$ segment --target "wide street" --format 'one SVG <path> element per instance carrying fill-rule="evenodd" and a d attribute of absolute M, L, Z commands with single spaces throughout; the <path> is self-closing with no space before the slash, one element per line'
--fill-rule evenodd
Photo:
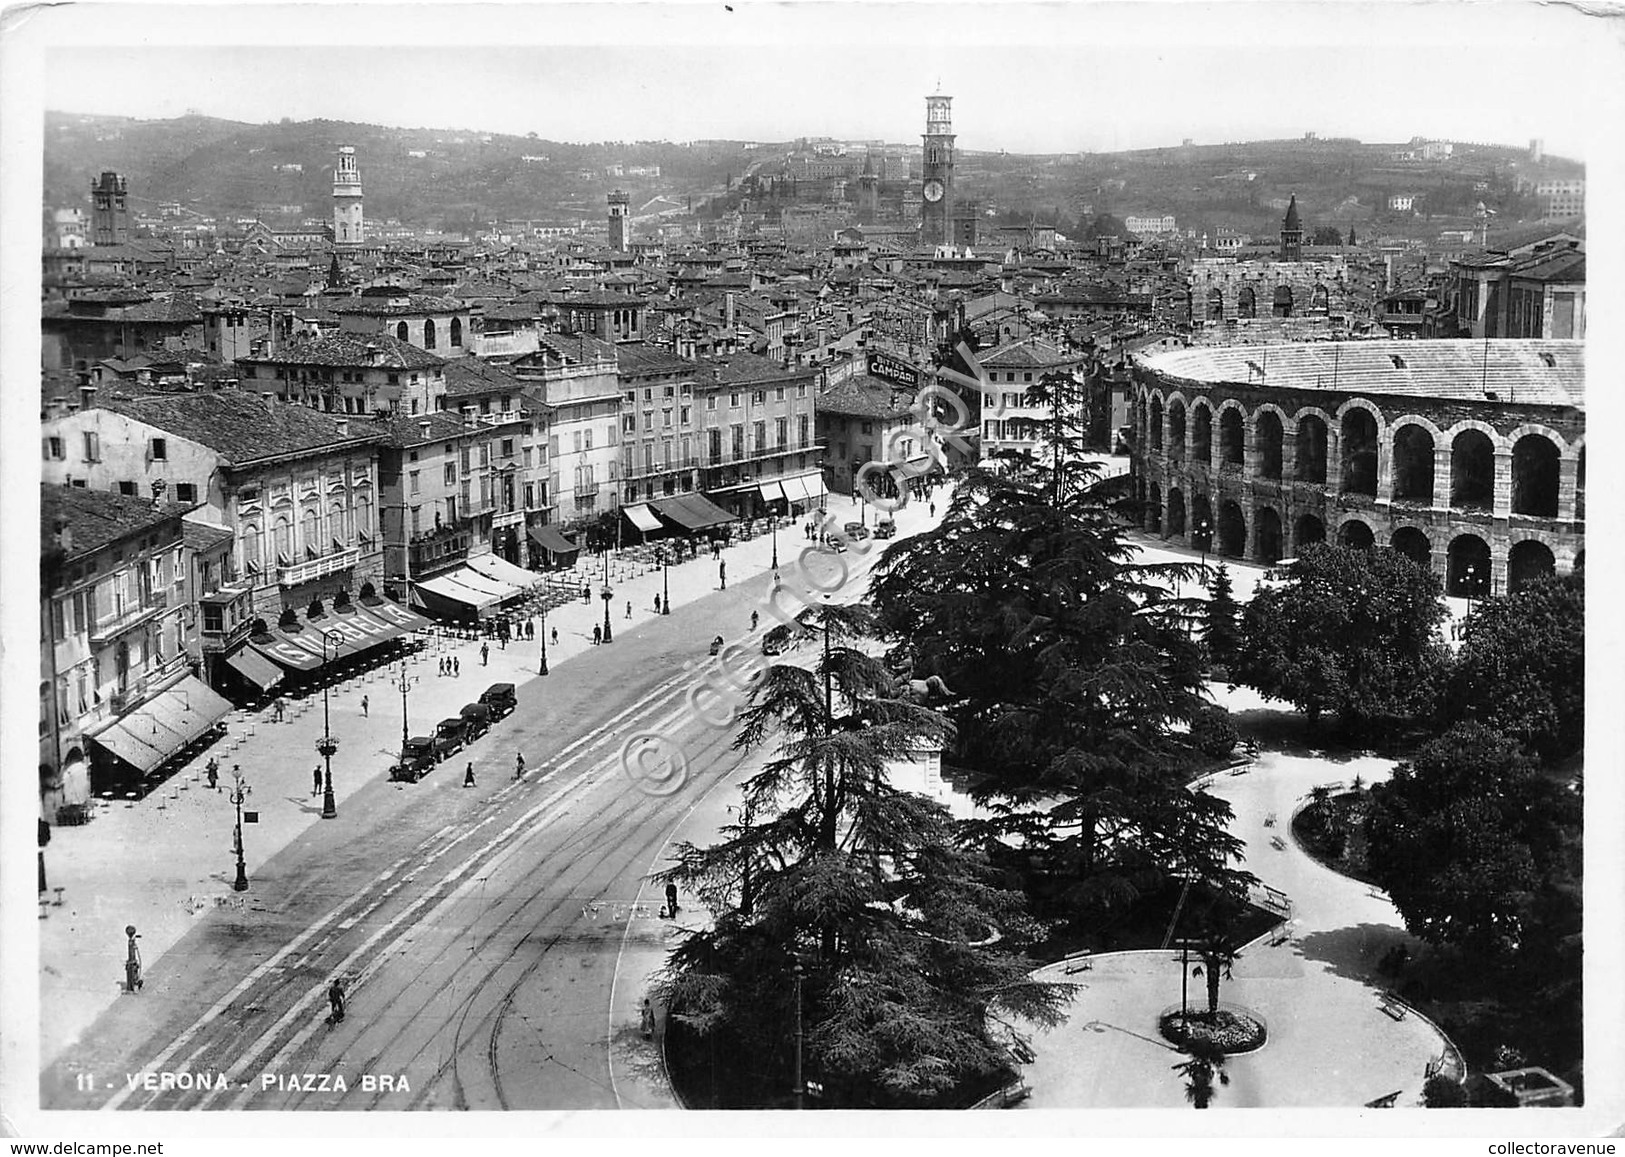
<path fill-rule="evenodd" d="M 96 995 L 105 1011 L 52 1052 L 40 1093 L 45 1108 L 538 1109 L 672 1107 L 655 1051 L 638 1030 L 643 989 L 679 926 L 659 916 L 661 889 L 646 878 L 664 862 L 670 839 L 706 839 L 726 817 L 729 783 L 761 756 L 734 752 L 727 710 L 741 695 L 706 646 L 719 633 L 759 660 L 759 636 L 771 626 L 766 538 L 725 552 L 737 580 L 718 592 L 715 564 L 702 558 L 673 573 L 671 616 L 647 614 L 657 573 L 617 588 L 641 613 L 608 647 L 565 647 L 549 676 L 520 683 L 518 711 L 472 747 L 479 786 L 464 789 L 460 755 L 415 785 L 389 783 L 381 760 L 342 798 L 337 820 L 309 822 L 285 847 L 252 866 L 248 904 L 226 902 L 192 917 L 167 949 L 148 941 L 145 988 L 136 996 Z M 152 848 L 102 847 L 108 892 L 142 893 L 135 874 L 153 868 Z M 308 758 L 297 765 L 260 773 L 262 807 L 287 802 L 307 814 Z M 446 696 L 422 662 L 414 716 L 452 713 L 468 692 Z M 102 972 L 113 975 L 119 938 L 109 904 L 93 903 Z M 842 556 L 852 573 L 835 598 L 855 597 L 878 550 Z M 779 540 L 786 588 L 798 583 L 799 530 L 792 526 Z M 346 1020 L 328 1025 L 326 987 L 338 976 L 349 994 Z M 516 668 L 479 668 L 478 644 L 464 643 L 460 661 L 480 681 Z M 370 715 L 387 736 L 389 685 L 374 682 Z M 114 825 L 160 815 L 153 797 L 129 811 L 113 808 Z M 899 514 L 906 531 L 928 522 L 921 503 Z M 343 702 L 344 726 L 354 733 L 357 696 L 352 688 Z M 47 982 L 41 1019 L 50 1042 L 53 995 Z M 74 969 L 46 952 L 46 977 Z M 514 752 L 527 756 L 524 780 L 512 778 Z M 71 990 L 54 996 L 72 1006 L 94 999 Z M 694 924 L 706 915 L 685 908 L 678 922 Z M 229 899 L 225 874 L 215 873 L 213 887 Z M 748 630 L 753 608 L 764 615 L 758 632 Z M 220 807 L 215 795 L 200 790 L 192 798 Z"/>

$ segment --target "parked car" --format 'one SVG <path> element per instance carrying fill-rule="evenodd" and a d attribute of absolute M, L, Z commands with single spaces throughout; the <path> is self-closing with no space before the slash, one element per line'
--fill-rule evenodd
<path fill-rule="evenodd" d="M 793 635 L 791 627 L 787 624 L 782 624 L 769 630 L 764 636 L 762 646 L 763 654 L 770 656 L 776 656 L 784 653 L 790 647 Z"/>
<path fill-rule="evenodd" d="M 466 742 L 472 743 L 490 729 L 492 722 L 492 711 L 486 704 L 475 702 L 461 707 L 460 713 L 466 724 Z"/>
<path fill-rule="evenodd" d="M 874 530 L 874 538 L 879 539 L 890 539 L 896 535 L 896 525 L 894 520 L 889 517 L 878 522 Z"/>
<path fill-rule="evenodd" d="M 443 760 L 463 749 L 467 742 L 467 722 L 461 715 L 441 720 L 435 727 L 435 744 L 438 758 Z"/>
<path fill-rule="evenodd" d="M 439 761 L 435 737 L 419 736 L 407 740 L 399 762 L 390 768 L 390 780 L 395 781 L 416 782 Z"/>
<path fill-rule="evenodd" d="M 854 541 L 870 538 L 870 531 L 865 524 L 854 521 L 845 524 L 844 531 L 847 538 Z"/>
<path fill-rule="evenodd" d="M 479 703 L 490 709 L 493 721 L 502 719 L 515 710 L 517 705 L 514 683 L 496 683 L 488 687 L 480 696 Z"/>

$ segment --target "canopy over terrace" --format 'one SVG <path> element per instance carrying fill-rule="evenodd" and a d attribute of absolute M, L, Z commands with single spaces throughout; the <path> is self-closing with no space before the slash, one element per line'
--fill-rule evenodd
<path fill-rule="evenodd" d="M 578 543 L 568 538 L 553 524 L 544 524 L 530 529 L 529 534 L 530 541 L 548 555 L 548 565 L 557 567 L 570 564 L 579 550 Z"/>
<path fill-rule="evenodd" d="M 128 712 L 90 737 L 92 742 L 140 776 L 144 776 L 199 739 L 231 710 L 231 704 L 194 676 L 185 676 L 173 686 Z"/>
<path fill-rule="evenodd" d="M 308 674 L 321 668 L 325 662 L 334 663 L 364 652 L 428 625 L 422 617 L 394 603 L 381 599 L 373 602 L 332 610 L 316 619 L 294 620 L 295 630 L 282 625 L 263 634 L 249 637 L 249 646 L 261 656 L 274 662 L 287 671 Z M 324 632 L 332 632 L 332 637 L 324 641 Z"/>
<path fill-rule="evenodd" d="M 737 517 L 718 506 L 703 495 L 695 493 L 656 500 L 652 505 L 656 513 L 673 524 L 679 529 L 691 533 L 709 529 L 738 521 Z"/>

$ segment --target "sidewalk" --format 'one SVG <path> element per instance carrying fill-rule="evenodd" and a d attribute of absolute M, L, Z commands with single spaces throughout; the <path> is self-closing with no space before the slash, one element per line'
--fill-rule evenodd
<path fill-rule="evenodd" d="M 149 972 L 201 914 L 220 906 L 256 910 L 260 903 L 253 886 L 257 869 L 320 823 L 321 795 L 312 796 L 312 770 L 323 762 L 314 745 L 323 733 L 323 697 L 288 702 L 285 722 L 273 724 L 270 711 L 231 713 L 227 737 L 176 771 L 166 783 L 139 802 L 99 804 L 89 825 L 54 828 L 46 857 L 50 900 L 40 921 L 41 1064 L 49 1064 L 122 995 L 126 925 L 136 925 L 144 966 Z M 481 642 L 433 638 L 421 653 L 406 660 L 408 733 L 421 736 L 495 682 L 525 683 L 538 677 L 539 641 L 490 642 L 488 666 L 480 661 Z M 362 787 L 385 777 L 399 751 L 402 729 L 401 662 L 352 679 L 327 693 L 331 732 L 340 743 L 332 763 L 337 810 Z M 660 568 L 642 571 L 611 559 L 614 635 L 659 629 L 659 620 L 675 622 L 685 607 L 719 589 L 717 562 L 703 556 L 668 569 L 672 617 L 654 615 L 653 598 L 664 591 Z M 603 623 L 603 558 L 597 555 L 567 574 L 592 586 L 592 604 L 575 601 L 547 614 L 547 628 L 558 632 L 558 644 L 548 641 L 549 680 L 570 677 L 564 664 L 592 646 L 592 628 Z M 243 844 L 250 890 L 235 893 L 234 809 L 228 798 L 235 764 L 252 790 L 243 808 L 258 813 L 258 823 L 243 825 Z M 767 573 L 772 558 L 770 534 L 724 549 L 730 585 Z M 499 741 L 475 755 L 452 757 L 438 775 L 459 780 L 470 758 L 481 781 L 510 774 L 513 754 Z M 786 586 L 799 584 L 796 561 L 807 544 L 797 522 L 779 529 L 780 570 Z M 932 522 L 924 503 L 912 503 L 896 514 L 900 535 L 919 532 Z M 856 515 L 856 504 L 832 494 L 829 509 L 840 522 Z M 715 631 L 731 641 L 749 632 L 748 616 L 738 623 L 718 623 Z M 211 755 L 220 761 L 219 791 L 208 790 L 202 769 Z M 439 676 L 438 659 L 455 655 L 460 675 Z"/>

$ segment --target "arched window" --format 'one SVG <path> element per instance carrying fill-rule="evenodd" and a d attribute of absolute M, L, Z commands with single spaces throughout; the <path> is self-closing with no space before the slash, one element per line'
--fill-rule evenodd
<path fill-rule="evenodd" d="M 1433 495 L 1434 483 L 1434 443 L 1432 434 L 1425 428 L 1413 422 L 1400 427 L 1393 438 L 1393 498 L 1430 503 Z"/>
<path fill-rule="evenodd" d="M 257 524 L 249 523 L 244 526 L 241 533 L 242 551 L 242 560 L 244 573 L 257 573 L 262 567 L 260 529 Z"/>
<path fill-rule="evenodd" d="M 1529 434 L 1519 439 L 1512 449 L 1512 513 L 1544 517 L 1556 517 L 1558 508 L 1559 453 L 1554 443 L 1545 435 Z"/>
<path fill-rule="evenodd" d="M 358 497 L 356 505 L 356 533 L 358 537 L 370 539 L 372 535 L 372 501 L 370 495 L 363 495 Z"/>
<path fill-rule="evenodd" d="M 1233 407 L 1227 409 L 1222 413 L 1220 423 L 1220 460 L 1222 465 L 1241 465 L 1244 460 L 1244 444 L 1243 421 L 1241 412 Z"/>
<path fill-rule="evenodd" d="M 1240 291 L 1238 298 L 1237 316 L 1241 318 L 1256 318 L 1256 294 L 1252 286 L 1244 286 Z"/>
<path fill-rule="evenodd" d="M 1490 561 L 1490 549 L 1483 539 L 1473 534 L 1463 534 L 1456 537 L 1449 545 L 1445 593 L 1452 597 L 1482 597 L 1489 593 L 1491 580 Z"/>
<path fill-rule="evenodd" d="M 1186 410 L 1182 401 L 1176 400 L 1169 406 L 1169 428 L 1168 437 L 1170 454 L 1177 459 L 1182 459 L 1185 453 L 1186 431 Z"/>
<path fill-rule="evenodd" d="M 1552 551 L 1544 544 L 1535 540 L 1525 540 L 1514 545 L 1508 554 L 1508 593 L 1515 592 L 1537 579 L 1555 574 L 1555 561 Z"/>
<path fill-rule="evenodd" d="M 1424 569 L 1431 568 L 1431 544 L 1425 533 L 1416 527 L 1401 527 L 1392 533 L 1390 544 L 1393 549 Z"/>
<path fill-rule="evenodd" d="M 1326 286 L 1318 284 L 1313 288 L 1310 308 L 1310 312 L 1314 314 L 1326 314 L 1329 310 L 1329 294 Z"/>
<path fill-rule="evenodd" d="M 453 347 L 462 347 L 462 325 L 459 318 L 453 317 L 450 323 L 450 345 Z"/>
<path fill-rule="evenodd" d="M 1205 494 L 1197 494 L 1191 502 L 1191 513 L 1193 541 L 1191 545 L 1199 549 L 1210 550 L 1212 546 L 1213 517 L 1210 499 Z"/>
<path fill-rule="evenodd" d="M 1452 446 L 1451 506 L 1460 509 L 1487 509 L 1492 506 L 1495 464 L 1493 445 L 1489 437 L 1480 430 L 1468 429 L 1458 434 Z"/>
<path fill-rule="evenodd" d="M 1153 398 L 1150 405 L 1148 420 L 1148 435 L 1150 447 L 1159 450 L 1163 447 L 1163 407 L 1161 399 Z"/>
<path fill-rule="evenodd" d="M 1374 545 L 1375 538 L 1371 528 L 1365 522 L 1355 519 L 1343 523 L 1338 529 L 1338 541 L 1341 546 L 1362 550 L 1369 549 Z"/>
<path fill-rule="evenodd" d="M 1291 317 L 1293 313 L 1293 294 L 1289 285 L 1281 284 L 1274 289 L 1273 304 L 1273 316 L 1278 317 Z"/>
<path fill-rule="evenodd" d="M 1174 536 L 1183 536 L 1186 531 L 1186 512 L 1183 492 L 1178 487 L 1171 487 L 1168 492 L 1167 513 L 1166 525 L 1168 534 Z"/>
<path fill-rule="evenodd" d="M 1221 555 L 1234 558 L 1241 558 L 1245 554 L 1246 540 L 1246 522 L 1239 503 L 1232 500 L 1227 500 L 1220 503 L 1218 522 L 1218 550 Z"/>
<path fill-rule="evenodd" d="M 273 543 L 278 565 L 290 565 L 292 561 L 292 525 L 286 514 L 279 514 L 276 518 L 273 530 Z"/>
<path fill-rule="evenodd" d="M 1195 410 L 1194 430 L 1192 440 L 1192 459 L 1208 466 L 1211 462 L 1212 420 L 1211 410 L 1204 405 Z"/>
<path fill-rule="evenodd" d="M 1257 560 L 1264 563 L 1275 563 L 1282 555 L 1282 527 L 1279 514 L 1272 507 L 1261 507 L 1255 513 Z"/>
<path fill-rule="evenodd" d="M 304 510 L 301 520 L 302 525 L 301 529 L 302 545 L 308 555 L 315 556 L 324 553 L 324 545 L 320 539 L 318 510 L 314 505 Z"/>
<path fill-rule="evenodd" d="M 1327 433 L 1325 422 L 1316 415 L 1310 414 L 1299 419 L 1295 449 L 1295 481 L 1324 485 L 1326 481 Z"/>
<path fill-rule="evenodd" d="M 1352 409 L 1346 412 L 1342 420 L 1342 468 L 1341 491 L 1375 496 L 1377 490 L 1377 431 L 1375 419 L 1368 410 Z"/>
<path fill-rule="evenodd" d="M 1283 463 L 1283 428 L 1278 416 L 1269 410 L 1258 414 L 1255 427 L 1255 438 L 1258 451 L 1260 476 L 1267 479 L 1278 480 L 1282 479 Z"/>
<path fill-rule="evenodd" d="M 407 323 L 403 321 L 399 323 L 396 328 L 396 335 L 397 339 L 404 342 L 409 340 L 409 331 Z"/>
<path fill-rule="evenodd" d="M 1222 320 L 1224 316 L 1223 295 L 1221 289 L 1215 288 L 1208 293 L 1208 320 Z"/>
<path fill-rule="evenodd" d="M 424 349 L 435 349 L 437 344 L 436 333 L 436 328 L 433 319 L 426 319 L 424 325 Z"/>
<path fill-rule="evenodd" d="M 1294 528 L 1294 549 L 1299 553 L 1307 546 L 1325 541 L 1325 526 L 1321 519 L 1314 515 L 1305 514 L 1299 517 Z"/>

